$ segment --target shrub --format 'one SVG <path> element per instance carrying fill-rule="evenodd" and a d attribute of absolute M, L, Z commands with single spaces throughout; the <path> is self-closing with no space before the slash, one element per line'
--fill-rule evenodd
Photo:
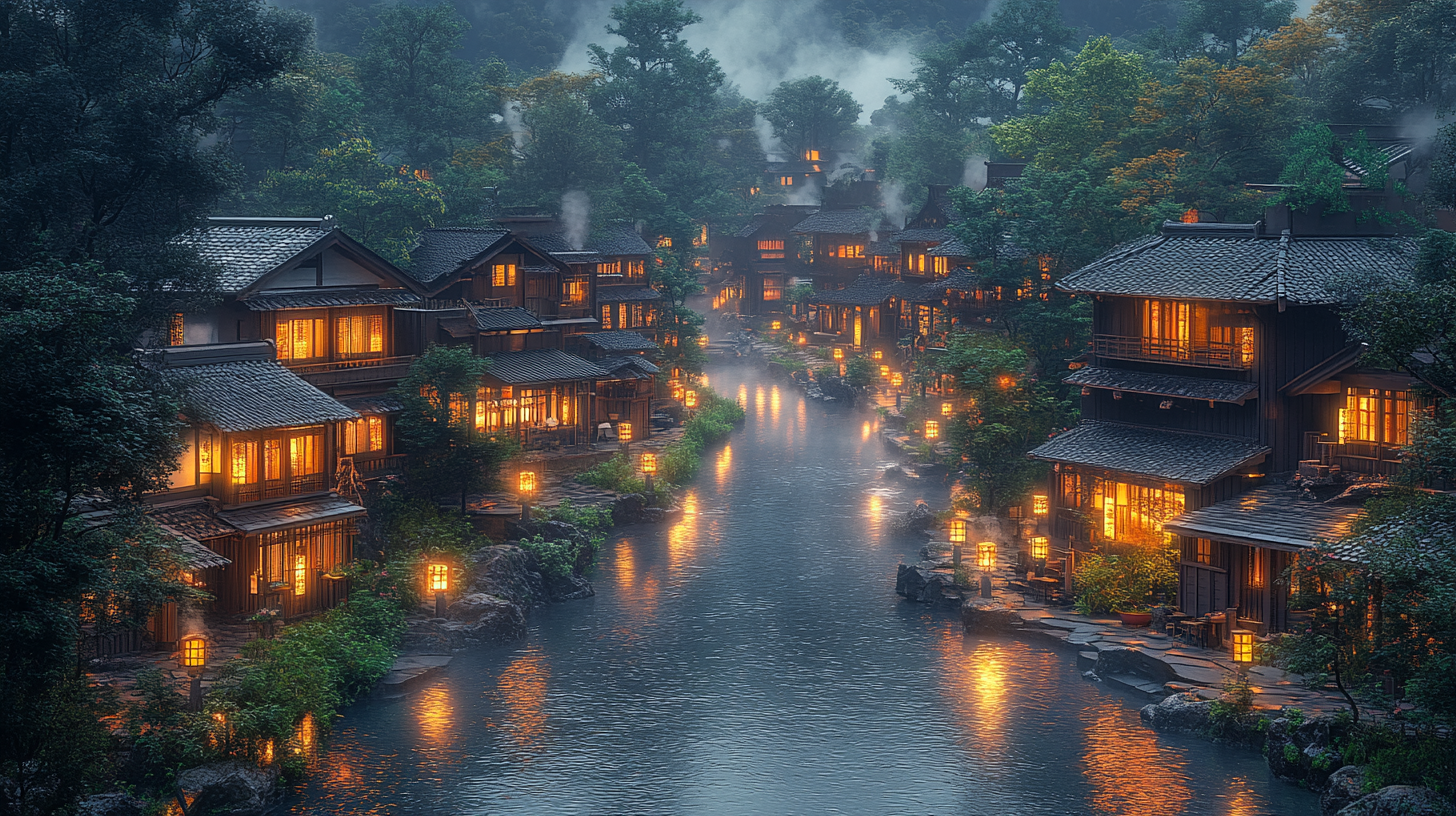
<path fill-rule="evenodd" d="M 1341 753 L 1346 764 L 1365 765 L 1365 790 L 1370 792 L 1392 785 L 1408 785 L 1428 787 L 1448 796 L 1456 789 L 1456 749 L 1450 744 L 1450 740 L 1424 729 L 1416 735 L 1408 736 L 1383 726 L 1365 726 L 1353 730 Z"/>
<path fill-rule="evenodd" d="M 845 363 L 845 379 L 851 384 L 862 387 L 867 386 L 873 381 L 875 374 L 875 368 L 869 361 L 861 357 L 857 357 Z"/>
<path fill-rule="evenodd" d="M 632 461 L 628 456 L 620 453 L 608 460 L 597 464 L 591 468 L 576 475 L 577 481 L 622 494 L 643 492 L 643 482 Z"/>
<path fill-rule="evenodd" d="M 543 576 L 559 580 L 569 577 L 575 571 L 583 550 L 576 544 L 567 540 L 546 540 L 540 534 L 528 539 L 523 539 L 518 542 L 519 546 L 535 559 Z"/>
<path fill-rule="evenodd" d="M 1102 614 L 1113 611 L 1131 611 L 1147 608 L 1156 594 L 1176 590 L 1177 574 L 1173 553 L 1160 548 L 1137 547 L 1120 554 L 1094 554 L 1081 558 L 1073 574 L 1077 590 L 1076 608 L 1084 614 Z"/>

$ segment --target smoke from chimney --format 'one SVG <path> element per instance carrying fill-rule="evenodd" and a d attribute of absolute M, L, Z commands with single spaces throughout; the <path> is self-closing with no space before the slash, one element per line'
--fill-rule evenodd
<path fill-rule="evenodd" d="M 522 150 L 526 141 L 527 131 L 523 123 L 521 111 L 518 103 L 508 101 L 504 104 L 501 115 L 504 123 L 511 131 L 514 147 L 517 152 Z"/>
<path fill-rule="evenodd" d="M 989 157 L 982 155 L 973 155 L 966 160 L 963 173 L 962 184 L 978 192 L 984 190 L 987 180 L 986 162 Z"/>
<path fill-rule="evenodd" d="M 561 217 L 565 230 L 565 237 L 572 250 L 582 250 L 590 231 L 590 197 L 583 191 L 572 190 L 565 193 L 561 200 Z"/>

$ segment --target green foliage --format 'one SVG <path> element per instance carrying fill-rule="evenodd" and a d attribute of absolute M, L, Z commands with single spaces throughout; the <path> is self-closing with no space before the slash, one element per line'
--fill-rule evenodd
<path fill-rule="evenodd" d="M 0 790 L 0 806 L 8 813 L 66 813 L 76 797 L 100 788 L 110 769 L 110 735 L 101 718 L 115 712 L 116 702 L 110 691 L 90 686 L 84 678 L 72 671 L 49 674 L 47 687 L 26 689 L 24 697 L 6 698 L 1 721 L 0 776 L 8 782 Z M 7 694 L 21 685 L 10 679 L 6 689 Z"/>
<path fill-rule="evenodd" d="M 595 539 L 589 546 L 568 540 L 546 540 L 540 534 L 531 538 L 519 540 L 518 545 L 535 559 L 542 575 L 551 579 L 562 580 L 577 572 L 583 563 L 589 564 L 595 555 L 596 545 L 601 539 Z"/>
<path fill-rule="evenodd" d="M 845 362 L 845 380 L 852 385 L 865 387 L 873 382 L 876 374 L 875 367 L 869 360 L 862 357 L 856 357 Z"/>
<path fill-rule="evenodd" d="M 1299 708 L 1285 708 L 1281 713 L 1283 717 L 1287 720 L 1290 728 L 1298 728 L 1305 720 L 1305 712 Z"/>
<path fill-rule="evenodd" d="M 578 507 L 569 499 L 564 499 L 560 504 L 544 515 L 550 520 L 572 525 L 592 536 L 600 536 L 612 528 L 613 522 L 610 510 L 604 507 L 589 505 Z"/>
<path fill-rule="evenodd" d="M 672 486 L 685 484 L 695 476 L 701 465 L 702 453 L 707 446 L 727 438 L 746 415 L 736 401 L 724 399 L 709 388 L 701 388 L 699 392 L 699 406 L 684 426 L 684 432 L 680 440 L 666 447 L 658 456 L 658 471 L 654 480 L 659 499 Z M 577 480 L 622 494 L 643 492 L 644 483 L 634 461 L 620 454 L 577 475 Z"/>
<path fill-rule="evenodd" d="M 620 453 L 605 461 L 601 462 L 589 469 L 575 475 L 577 481 L 621 494 L 642 493 L 644 488 L 644 482 L 632 458 Z"/>
<path fill-rule="evenodd" d="M 1103 614 L 1116 611 L 1130 612 L 1146 610 L 1157 594 L 1175 591 L 1178 583 L 1175 552 L 1168 549 L 1149 547 L 1133 547 L 1120 554 L 1091 554 L 1078 559 L 1074 574 L 1077 609 L 1084 614 Z"/>
<path fill-rule="evenodd" d="M 772 126 L 792 157 L 803 158 L 809 148 L 821 148 L 841 150 L 853 147 L 852 139 L 862 106 L 835 81 L 819 76 L 810 76 L 802 79 L 785 81 L 772 91 L 760 110 L 761 114 Z"/>
<path fill-rule="evenodd" d="M 1344 763 L 1364 766 L 1366 793 L 1391 785 L 1405 785 L 1427 787 L 1448 796 L 1456 789 L 1456 750 L 1451 746 L 1449 738 L 1442 737 L 1431 729 L 1421 729 L 1412 736 L 1385 727 L 1372 725 L 1353 729 L 1341 750 Z"/>
<path fill-rule="evenodd" d="M 1291 138 L 1288 150 L 1289 159 L 1279 181 L 1290 186 L 1280 193 L 1279 201 L 1295 210 L 1306 211 L 1323 203 L 1326 212 L 1334 213 L 1349 210 L 1349 202 L 1344 190 L 1345 168 L 1338 163 L 1337 140 L 1328 126 L 1321 124 L 1302 128 Z"/>

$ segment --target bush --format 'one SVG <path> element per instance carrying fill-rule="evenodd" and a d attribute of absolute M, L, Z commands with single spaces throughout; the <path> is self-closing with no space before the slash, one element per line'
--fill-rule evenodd
<path fill-rule="evenodd" d="M 744 420 L 745 412 L 736 402 L 722 398 L 710 389 L 704 388 L 699 394 L 699 407 L 693 417 L 685 424 L 682 438 L 662 451 L 658 457 L 658 470 L 655 480 L 657 499 L 670 491 L 672 486 L 684 484 L 695 476 L 701 465 L 701 455 L 705 447 L 728 437 L 736 424 Z M 579 481 L 623 494 L 645 492 L 644 483 L 631 460 L 620 454 L 577 475 Z"/>
<path fill-rule="evenodd" d="M 1074 573 L 1077 594 L 1076 607 L 1082 614 L 1103 614 L 1114 611 L 1134 611 L 1148 608 L 1156 594 L 1176 590 L 1178 577 L 1173 553 L 1162 548 L 1131 548 L 1123 554 L 1096 554 L 1085 556 L 1079 561 Z"/>
<path fill-rule="evenodd" d="M 600 463 L 585 471 L 578 473 L 575 477 L 577 481 L 622 494 L 643 492 L 644 483 L 636 467 L 628 456 L 619 453 L 610 459 Z"/>
<path fill-rule="evenodd" d="M 845 378 L 850 384 L 862 387 L 867 386 L 874 381 L 875 373 L 875 368 L 869 361 L 861 357 L 857 357 L 845 363 Z"/>
<path fill-rule="evenodd" d="M 528 539 L 523 539 L 518 542 L 519 546 L 535 559 L 542 575 L 550 579 L 562 580 L 573 574 L 584 559 L 589 563 L 590 556 L 594 556 L 594 548 L 587 548 L 593 551 L 587 553 L 576 543 L 566 540 L 546 540 L 540 534 Z"/>
<path fill-rule="evenodd" d="M 1426 787 L 1448 796 L 1456 791 L 1456 749 L 1449 738 L 1443 738 L 1426 728 L 1414 736 L 1407 736 L 1383 726 L 1365 726 L 1353 730 L 1341 753 L 1346 764 L 1365 765 L 1365 790 L 1370 792 L 1392 785 L 1409 785 Z"/>

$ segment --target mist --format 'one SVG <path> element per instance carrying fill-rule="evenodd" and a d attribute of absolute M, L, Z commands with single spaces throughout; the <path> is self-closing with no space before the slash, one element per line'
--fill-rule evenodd
<path fill-rule="evenodd" d="M 582 250 L 590 231 L 590 198 L 584 191 L 573 190 L 565 193 L 561 200 L 561 219 L 565 228 L 565 237 L 572 250 Z"/>

